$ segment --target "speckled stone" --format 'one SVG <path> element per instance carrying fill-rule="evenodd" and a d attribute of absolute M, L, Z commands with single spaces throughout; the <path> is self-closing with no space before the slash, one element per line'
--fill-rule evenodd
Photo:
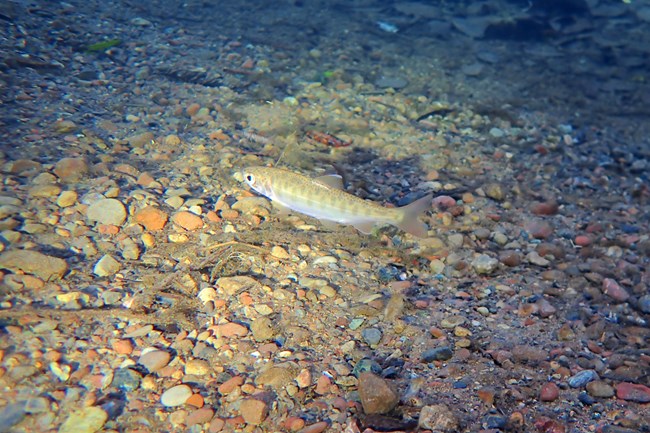
<path fill-rule="evenodd" d="M 418 423 L 421 428 L 427 429 L 439 432 L 453 432 L 458 431 L 459 424 L 457 418 L 450 408 L 443 404 L 438 404 L 436 405 L 424 406 L 421 410 Z"/>

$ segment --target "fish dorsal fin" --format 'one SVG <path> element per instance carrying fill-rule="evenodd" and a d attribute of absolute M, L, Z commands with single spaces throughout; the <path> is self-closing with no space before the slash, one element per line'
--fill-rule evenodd
<path fill-rule="evenodd" d="M 315 181 L 332 188 L 341 190 L 344 188 L 343 181 L 342 177 L 340 175 L 332 174 L 330 175 L 326 175 L 315 178 L 314 181 Z"/>

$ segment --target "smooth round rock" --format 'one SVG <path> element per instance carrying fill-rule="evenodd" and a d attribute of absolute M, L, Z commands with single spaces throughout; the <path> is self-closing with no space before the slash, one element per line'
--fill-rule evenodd
<path fill-rule="evenodd" d="M 187 385 L 182 384 L 173 387 L 165 391 L 161 396 L 160 400 L 163 405 L 168 407 L 172 407 L 179 406 L 183 404 L 192 396 L 192 392 L 191 388 Z"/>
<path fill-rule="evenodd" d="M 86 216 L 89 221 L 97 222 L 101 224 L 121 226 L 120 225 L 125 221 L 127 213 L 125 207 L 119 200 L 110 198 L 108 199 L 101 199 L 91 204 L 87 209 Z"/>
<path fill-rule="evenodd" d="M 171 358 L 170 353 L 165 351 L 159 350 L 152 350 L 141 355 L 138 361 L 138 363 L 142 365 L 150 372 L 154 372 L 166 366 L 169 362 Z"/>

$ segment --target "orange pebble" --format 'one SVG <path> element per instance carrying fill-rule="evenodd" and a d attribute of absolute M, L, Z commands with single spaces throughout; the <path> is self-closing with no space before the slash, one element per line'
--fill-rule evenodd
<path fill-rule="evenodd" d="M 202 408 L 204 405 L 204 398 L 200 395 L 202 394 L 192 394 L 185 403 L 191 405 L 197 408 Z"/>

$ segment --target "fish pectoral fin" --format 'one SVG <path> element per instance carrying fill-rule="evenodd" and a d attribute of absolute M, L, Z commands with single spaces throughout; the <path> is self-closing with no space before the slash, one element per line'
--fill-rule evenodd
<path fill-rule="evenodd" d="M 330 175 L 326 175 L 315 178 L 314 181 L 318 182 L 332 188 L 336 189 L 343 190 L 344 186 L 342 177 L 340 175 L 332 174 Z"/>
<path fill-rule="evenodd" d="M 370 234 L 375 226 L 375 222 L 371 221 L 365 221 L 367 222 L 362 222 L 354 223 L 353 226 L 359 231 L 364 234 Z"/>
<path fill-rule="evenodd" d="M 277 212 L 279 217 L 284 217 L 288 216 L 291 212 L 290 208 L 287 207 L 281 204 L 276 202 L 272 202 L 274 208 Z"/>
<path fill-rule="evenodd" d="M 338 229 L 338 226 L 339 224 L 333 221 L 327 220 L 319 220 L 322 226 L 327 230 L 333 231 Z"/>

